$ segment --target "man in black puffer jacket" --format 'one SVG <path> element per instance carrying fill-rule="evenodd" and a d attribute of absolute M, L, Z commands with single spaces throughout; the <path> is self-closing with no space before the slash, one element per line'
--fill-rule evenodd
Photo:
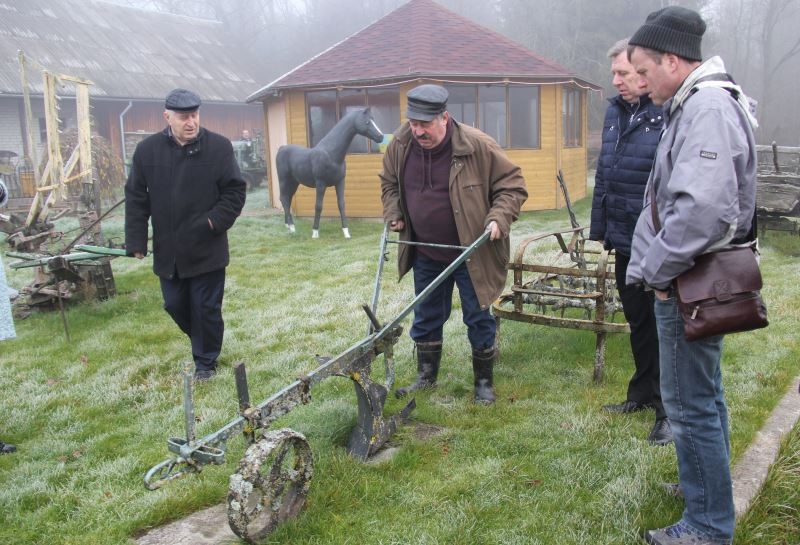
<path fill-rule="evenodd" d="M 134 152 L 130 174 L 125 187 L 126 203 L 125 233 L 127 254 L 141 259 L 147 254 L 148 220 L 152 222 L 153 244 L 153 270 L 160 280 L 165 309 L 180 328 L 190 338 L 195 368 L 195 380 L 206 380 L 214 376 L 222 344 L 224 327 L 221 310 L 225 279 L 225 269 L 229 262 L 227 233 L 239 215 L 245 202 L 246 184 L 236 163 L 231 142 L 225 137 L 200 127 L 199 115 L 200 97 L 192 91 L 176 88 L 166 97 L 164 117 L 167 128 L 141 141 Z"/>
<path fill-rule="evenodd" d="M 627 59 L 627 40 L 620 40 L 609 50 L 608 55 L 612 62 L 613 84 L 620 94 L 610 100 L 603 127 L 602 144 L 596 172 L 589 239 L 603 241 L 606 248 L 615 250 L 615 278 L 625 316 L 631 328 L 630 341 L 636 370 L 629 382 L 626 400 L 622 403 L 603 406 L 605 412 L 628 413 L 650 408 L 656 410 L 656 420 L 649 437 L 650 443 L 662 445 L 672 442 L 672 434 L 660 396 L 658 338 L 653 307 L 653 294 L 639 286 L 626 286 L 625 279 L 631 252 L 631 242 L 635 226 L 642 208 L 644 191 L 654 159 L 662 125 L 662 109 L 653 104 L 647 94 L 641 94 L 640 78 Z"/>

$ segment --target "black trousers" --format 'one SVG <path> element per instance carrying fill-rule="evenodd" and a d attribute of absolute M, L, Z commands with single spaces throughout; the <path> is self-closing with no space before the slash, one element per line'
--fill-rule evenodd
<path fill-rule="evenodd" d="M 641 285 L 633 285 L 629 286 L 625 284 L 626 273 L 630 257 L 616 253 L 615 275 L 617 289 L 620 295 L 624 314 L 630 326 L 630 342 L 635 366 L 635 370 L 628 386 L 627 399 L 641 403 L 652 403 L 655 407 L 657 418 L 666 417 L 661 398 L 660 387 L 659 349 L 658 336 L 654 311 L 654 295 L 652 291 L 645 291 Z"/>
<path fill-rule="evenodd" d="M 179 278 L 177 272 L 172 279 L 160 278 L 164 308 L 181 330 L 190 338 L 193 358 L 196 371 L 214 369 L 222 347 L 224 324 L 221 312 L 225 279 L 225 268 L 189 278 Z"/>

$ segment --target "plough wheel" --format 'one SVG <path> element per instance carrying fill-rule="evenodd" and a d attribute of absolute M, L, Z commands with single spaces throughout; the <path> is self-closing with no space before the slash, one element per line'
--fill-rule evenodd
<path fill-rule="evenodd" d="M 280 523 L 297 515 L 304 506 L 313 472 L 313 465 L 311 449 L 303 435 L 290 429 L 281 429 L 266 433 L 246 450 L 237 470 L 230 478 L 228 498 L 228 515 L 229 525 L 235 534 L 250 543 L 260 544 Z"/>

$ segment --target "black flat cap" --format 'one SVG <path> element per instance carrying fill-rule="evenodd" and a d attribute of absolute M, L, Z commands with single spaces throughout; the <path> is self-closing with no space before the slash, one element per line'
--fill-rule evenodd
<path fill-rule="evenodd" d="M 195 93 L 185 89 L 178 88 L 171 91 L 167 96 L 165 102 L 165 107 L 167 110 L 180 111 L 193 111 L 199 108 L 201 104 L 201 98 Z"/>
<path fill-rule="evenodd" d="M 448 97 L 448 91 L 442 86 L 431 84 L 425 84 L 414 88 L 407 93 L 407 107 L 406 118 L 421 121 L 429 121 L 446 110 L 446 105 Z"/>

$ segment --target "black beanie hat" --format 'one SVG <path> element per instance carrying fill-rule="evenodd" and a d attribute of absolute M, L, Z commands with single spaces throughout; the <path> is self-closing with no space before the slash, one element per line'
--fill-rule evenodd
<path fill-rule="evenodd" d="M 702 61 L 701 40 L 706 28 L 706 24 L 698 13 L 692 10 L 678 6 L 669 6 L 653 12 L 647 17 L 646 21 L 634 34 L 629 41 L 629 45 L 643 47 L 666 53 L 671 53 L 689 60 Z"/>

